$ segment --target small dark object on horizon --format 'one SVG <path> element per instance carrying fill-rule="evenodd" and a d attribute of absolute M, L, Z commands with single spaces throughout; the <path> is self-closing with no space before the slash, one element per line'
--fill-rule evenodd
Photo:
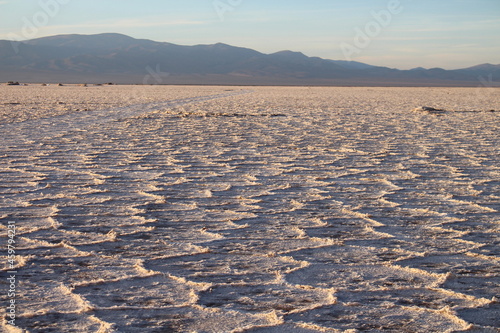
<path fill-rule="evenodd" d="M 446 112 L 446 110 L 433 108 L 431 107 L 422 106 L 422 107 L 415 108 L 413 111 L 416 112 L 425 112 L 433 114 L 437 114 Z"/>
<path fill-rule="evenodd" d="M 21 84 L 18 82 L 10 81 L 6 84 L 9 86 L 18 86 Z"/>

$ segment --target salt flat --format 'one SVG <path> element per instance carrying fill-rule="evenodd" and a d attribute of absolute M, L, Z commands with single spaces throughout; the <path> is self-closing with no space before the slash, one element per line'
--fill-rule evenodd
<path fill-rule="evenodd" d="M 161 87 L 110 86 L 96 87 L 5 87 L 0 87 L 0 211 L 2 244 L 6 244 L 9 220 L 16 224 L 17 328 L 2 322 L 3 332 L 164 332 L 498 332 L 500 307 L 499 223 L 500 219 L 500 139 L 498 131 L 500 116 L 500 88 L 453 88 Z M 445 111 L 435 113 L 412 111 L 422 105 Z M 6 245 L 2 249 L 3 273 L 9 271 Z M 10 299 L 2 292 L 2 312 Z"/>

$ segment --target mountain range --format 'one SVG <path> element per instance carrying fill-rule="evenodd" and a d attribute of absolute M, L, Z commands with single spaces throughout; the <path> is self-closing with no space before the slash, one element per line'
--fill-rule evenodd
<path fill-rule="evenodd" d="M 136 39 L 122 34 L 107 33 L 95 35 L 60 35 L 40 38 L 19 42 L 0 40 L 0 82 L 14 81 L 56 83 L 101 83 L 105 82 L 143 84 L 221 84 L 254 85 L 361 85 L 374 86 L 378 85 L 413 86 L 500 86 L 500 65 L 485 64 L 463 69 L 453 70 L 416 68 L 412 70 L 401 70 L 371 65 L 352 61 L 330 60 L 317 57 L 309 57 L 299 52 L 283 51 L 271 54 L 265 54 L 251 49 L 222 44 L 186 46 L 143 39 Z"/>

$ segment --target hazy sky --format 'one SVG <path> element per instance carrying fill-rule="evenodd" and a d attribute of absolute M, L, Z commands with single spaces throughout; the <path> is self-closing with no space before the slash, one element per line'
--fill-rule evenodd
<path fill-rule="evenodd" d="M 0 0 L 0 39 L 28 39 L 58 34 L 90 34 L 106 32 L 117 32 L 135 37 L 186 45 L 222 43 L 252 48 L 265 53 L 287 50 L 301 51 L 307 55 L 339 60 L 349 59 L 372 64 L 404 69 L 420 66 L 425 67 L 461 68 L 483 63 L 500 64 L 500 0 L 266 0 L 145 0 L 141 1 L 123 0 Z"/>

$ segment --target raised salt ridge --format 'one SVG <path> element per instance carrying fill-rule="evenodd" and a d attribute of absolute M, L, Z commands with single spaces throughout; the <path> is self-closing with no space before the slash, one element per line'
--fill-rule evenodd
<path fill-rule="evenodd" d="M 255 87 L 250 90 L 232 87 L 153 87 L 0 86 L 0 113 L 0 196 L 1 242 L 6 245 L 8 220 L 16 223 L 17 329 L 3 322 L 0 330 L 7 332 L 272 332 L 498 332 L 500 282 L 499 217 L 500 144 L 497 112 L 442 112 L 440 118 L 410 111 L 417 105 L 438 105 L 445 110 L 500 110 L 500 91 L 453 88 L 301 88 Z M 3 292 L 0 296 L 4 318 L 8 295 Z M 6 251 L 1 252 L 4 274 L 8 269 Z"/>

